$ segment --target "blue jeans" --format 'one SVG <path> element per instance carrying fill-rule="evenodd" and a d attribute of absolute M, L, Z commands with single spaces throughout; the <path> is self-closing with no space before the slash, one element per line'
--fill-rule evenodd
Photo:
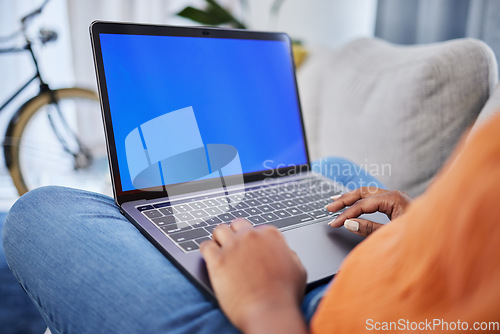
<path fill-rule="evenodd" d="M 42 315 L 52 333 L 72 332 L 83 333 L 230 333 L 239 332 L 228 320 L 222 311 L 184 277 L 119 211 L 112 198 L 95 193 L 60 187 L 43 187 L 27 193 L 14 204 L 7 217 L 3 233 L 3 242 L 8 263 L 14 274 Z M 353 189 L 360 183 L 383 187 L 378 181 L 363 171 L 356 175 L 344 175 L 331 168 L 334 164 L 342 165 L 342 169 L 356 166 L 345 160 L 330 158 L 314 163 L 314 169 Z M 307 293 L 302 304 L 304 318 L 309 322 L 327 286 L 323 285 Z"/>

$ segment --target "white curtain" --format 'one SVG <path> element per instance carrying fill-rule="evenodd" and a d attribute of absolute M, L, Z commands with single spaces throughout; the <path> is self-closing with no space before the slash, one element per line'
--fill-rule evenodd
<path fill-rule="evenodd" d="M 67 0 L 68 6 L 68 15 L 70 23 L 71 40 L 71 44 L 73 52 L 73 61 L 75 74 L 78 84 L 82 86 L 96 89 L 96 82 L 90 43 L 89 28 L 90 23 L 96 20 L 149 23 L 158 24 L 166 24 L 172 15 L 174 10 L 179 7 L 179 2 L 185 2 L 187 1 L 165 0 L 89 0 L 85 1 L 77 0 Z"/>

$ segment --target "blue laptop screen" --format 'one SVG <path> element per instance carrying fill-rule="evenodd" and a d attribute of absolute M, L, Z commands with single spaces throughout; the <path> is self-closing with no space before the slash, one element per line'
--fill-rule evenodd
<path fill-rule="evenodd" d="M 307 156 L 293 71 L 287 43 L 279 40 L 263 40 L 108 34 L 100 33 L 100 40 L 107 90 L 122 189 L 125 191 L 178 183 L 196 179 L 210 178 L 217 169 L 225 168 L 226 175 L 257 172 L 288 166 L 307 164 Z"/>

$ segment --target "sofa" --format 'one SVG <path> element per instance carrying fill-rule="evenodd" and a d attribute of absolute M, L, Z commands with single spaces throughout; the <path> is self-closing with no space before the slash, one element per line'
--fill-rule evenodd
<path fill-rule="evenodd" d="M 328 156 L 340 156 L 356 162 L 384 183 L 388 188 L 402 190 L 414 197 L 422 194 L 446 160 L 463 134 L 473 125 L 477 127 L 500 109 L 500 87 L 494 88 L 498 81 L 498 67 L 493 52 L 485 43 L 474 39 L 460 39 L 432 44 L 406 46 L 396 45 L 374 38 L 359 38 L 336 50 L 322 50 L 312 49 L 308 58 L 297 72 L 297 76 L 308 143 L 312 160 Z"/>

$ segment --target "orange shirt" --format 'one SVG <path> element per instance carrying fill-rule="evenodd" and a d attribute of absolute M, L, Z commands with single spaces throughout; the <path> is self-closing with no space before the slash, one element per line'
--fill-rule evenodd
<path fill-rule="evenodd" d="M 500 333 L 500 288 L 500 116 L 496 116 L 466 143 L 462 143 L 428 190 L 411 205 L 406 213 L 373 234 L 351 252 L 346 259 L 319 306 L 312 322 L 312 333 L 403 333 L 407 332 L 428 333 Z M 481 331 L 488 326 L 492 330 Z"/>

